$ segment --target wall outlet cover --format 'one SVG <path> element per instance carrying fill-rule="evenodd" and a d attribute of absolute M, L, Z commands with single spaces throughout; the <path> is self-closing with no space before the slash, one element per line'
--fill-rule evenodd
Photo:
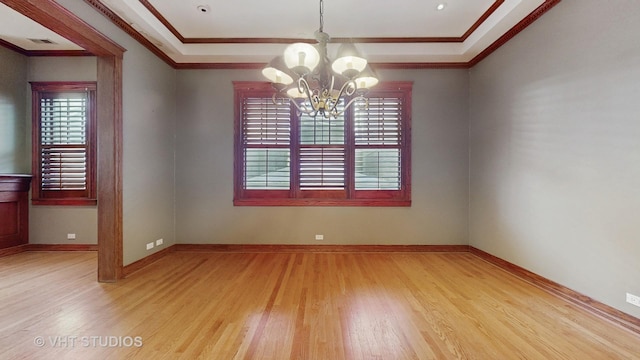
<path fill-rule="evenodd" d="M 154 246 L 154 242 L 151 242 L 146 244 L 146 249 L 149 250 L 153 248 Z"/>
<path fill-rule="evenodd" d="M 634 294 L 627 293 L 626 296 L 626 301 L 631 304 L 636 306 L 640 307 L 640 296 L 632 295 Z"/>

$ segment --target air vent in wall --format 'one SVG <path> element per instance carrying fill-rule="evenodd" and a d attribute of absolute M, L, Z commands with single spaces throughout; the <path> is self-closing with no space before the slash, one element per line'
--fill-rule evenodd
<path fill-rule="evenodd" d="M 31 41 L 37 44 L 56 44 L 56 43 L 48 39 L 28 39 Z"/>

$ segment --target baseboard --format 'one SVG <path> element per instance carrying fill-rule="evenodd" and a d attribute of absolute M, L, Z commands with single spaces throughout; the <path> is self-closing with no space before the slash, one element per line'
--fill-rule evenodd
<path fill-rule="evenodd" d="M 97 251 L 99 245 L 95 244 L 27 244 L 27 251 Z"/>
<path fill-rule="evenodd" d="M 122 272 L 122 277 L 125 278 L 137 271 L 141 269 L 162 258 L 168 254 L 175 251 L 175 244 L 166 248 L 132 263 L 123 267 Z"/>
<path fill-rule="evenodd" d="M 98 247 L 96 244 L 26 244 L 3 249 L 0 249 L 0 257 L 2 257 L 30 251 L 97 251 Z"/>
<path fill-rule="evenodd" d="M 275 244 L 261 245 L 239 244 L 175 244 L 175 251 L 192 252 L 258 252 L 262 253 L 267 252 L 368 252 L 469 252 L 469 246 L 465 245 L 297 245 Z"/>
<path fill-rule="evenodd" d="M 243 252 L 247 253 L 294 252 L 407 252 L 469 252 L 468 245 L 271 245 L 225 244 L 176 244 L 162 250 L 128 265 L 124 266 L 122 274 L 124 278 L 141 269 L 157 261 L 172 252 L 221 252 L 234 253 Z"/>
<path fill-rule="evenodd" d="M 28 244 L 24 244 L 24 245 L 15 246 L 7 248 L 0 249 L 0 257 L 2 257 L 16 254 L 28 251 Z"/>
<path fill-rule="evenodd" d="M 550 293 L 582 308 L 604 319 L 630 330 L 635 333 L 640 334 L 640 319 L 609 306 L 594 299 L 534 273 L 521 267 L 483 251 L 474 247 L 470 246 L 469 252 L 490 263 Z"/>

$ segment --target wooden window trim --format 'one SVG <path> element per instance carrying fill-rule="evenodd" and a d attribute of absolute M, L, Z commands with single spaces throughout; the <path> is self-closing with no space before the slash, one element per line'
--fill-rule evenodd
<path fill-rule="evenodd" d="M 243 152 L 245 148 L 243 141 L 243 125 L 242 102 L 245 96 L 253 96 L 259 94 L 268 94 L 269 98 L 274 91 L 268 82 L 234 82 L 234 206 L 375 206 L 406 207 L 411 206 L 411 112 L 412 82 L 388 82 L 380 83 L 370 94 L 389 92 L 396 92 L 402 99 L 402 141 L 399 147 L 401 154 L 401 190 L 355 190 L 354 164 L 355 160 L 353 154 L 356 148 L 353 130 L 353 120 L 350 111 L 345 113 L 346 128 L 345 132 L 345 190 L 299 190 L 299 162 L 291 161 L 291 190 L 249 190 L 243 188 L 243 175 L 244 167 Z M 298 158 L 299 146 L 296 140 L 291 140 L 292 158 Z M 297 127 L 293 126 L 291 130 L 291 137 L 295 139 L 299 137 Z"/>
<path fill-rule="evenodd" d="M 32 89 L 32 168 L 33 175 L 32 188 L 32 205 L 92 206 L 97 205 L 96 175 L 97 116 L 96 97 L 96 82 L 30 82 Z M 41 120 L 40 101 L 44 92 L 73 92 L 76 91 L 89 91 L 88 101 L 87 138 L 86 186 L 86 190 L 42 190 L 41 156 L 43 148 L 41 142 Z"/>

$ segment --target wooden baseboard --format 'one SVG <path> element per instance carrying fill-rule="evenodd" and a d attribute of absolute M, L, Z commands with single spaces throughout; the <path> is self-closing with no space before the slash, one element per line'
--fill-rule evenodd
<path fill-rule="evenodd" d="M 28 251 L 28 243 L 23 245 L 16 246 L 0 249 L 0 257 L 2 257 L 16 254 Z"/>
<path fill-rule="evenodd" d="M 99 245 L 95 244 L 27 244 L 27 251 L 97 251 Z"/>
<path fill-rule="evenodd" d="M 97 251 L 97 245 L 93 244 L 26 244 L 3 249 L 0 249 L 0 257 L 7 256 L 29 251 Z"/>
<path fill-rule="evenodd" d="M 122 272 L 122 277 L 125 278 L 137 271 L 141 269 L 162 258 L 168 254 L 176 250 L 176 245 L 173 245 L 166 248 L 148 256 L 132 263 L 123 267 Z"/>
<path fill-rule="evenodd" d="M 294 252 L 469 252 L 469 246 L 465 245 L 292 245 L 278 244 L 260 245 L 238 244 L 175 244 L 175 251 L 194 252 Z"/>
<path fill-rule="evenodd" d="M 480 258 L 550 293 L 582 308 L 602 318 L 632 331 L 636 333 L 640 334 L 640 319 L 623 312 L 580 293 L 509 262 L 474 247 L 470 246 L 469 251 Z"/>

